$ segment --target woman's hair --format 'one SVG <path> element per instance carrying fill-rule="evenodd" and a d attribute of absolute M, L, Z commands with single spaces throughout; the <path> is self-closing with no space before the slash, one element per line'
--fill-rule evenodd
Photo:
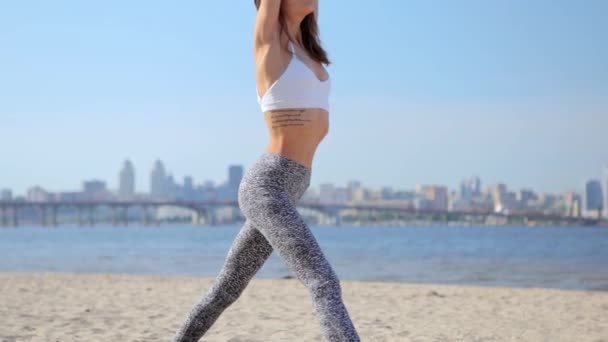
<path fill-rule="evenodd" d="M 314 13 L 310 13 L 301 21 L 300 28 L 302 36 L 303 45 L 312 58 L 318 62 L 327 65 L 331 64 L 331 62 L 328 58 L 326 52 L 321 45 L 319 37 L 319 33 L 317 21 L 315 19 Z M 285 31 L 287 33 L 286 29 L 287 25 L 285 16 L 281 12 L 279 15 L 279 22 L 281 31 Z M 264 0 L 253 0 L 257 10 L 259 8 L 259 3 Z"/>

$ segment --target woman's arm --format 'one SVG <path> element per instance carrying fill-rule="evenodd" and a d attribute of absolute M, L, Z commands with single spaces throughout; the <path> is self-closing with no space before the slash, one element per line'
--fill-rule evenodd
<path fill-rule="evenodd" d="M 271 42 L 275 37 L 278 31 L 279 19 L 279 13 L 281 4 L 281 0 L 258 0 L 261 1 L 256 18 L 254 32 L 254 38 L 257 44 L 263 44 Z"/>

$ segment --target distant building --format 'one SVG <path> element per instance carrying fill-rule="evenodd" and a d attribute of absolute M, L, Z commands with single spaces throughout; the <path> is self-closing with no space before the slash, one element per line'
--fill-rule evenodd
<path fill-rule="evenodd" d="M 459 196 L 460 194 L 460 199 L 466 202 L 470 202 L 475 196 L 479 196 L 481 193 L 481 182 L 479 177 L 471 177 L 473 178 L 462 180 L 461 182 Z"/>
<path fill-rule="evenodd" d="M 594 179 L 588 181 L 585 186 L 585 209 L 589 211 L 602 212 L 604 205 L 604 201 L 602 191 L 602 187 L 600 181 Z"/>
<path fill-rule="evenodd" d="M 335 203 L 335 189 L 333 184 L 329 183 L 324 183 L 319 185 L 319 202 L 325 204 L 331 204 Z"/>
<path fill-rule="evenodd" d="M 195 193 L 193 178 L 190 176 L 185 176 L 183 181 L 183 185 L 181 193 L 180 198 L 190 201 L 190 200 L 194 200 L 196 196 Z"/>
<path fill-rule="evenodd" d="M 481 181 L 479 177 L 476 176 L 472 178 L 472 182 L 473 186 L 474 196 L 477 196 L 481 194 Z"/>
<path fill-rule="evenodd" d="M 472 206 L 471 205 L 473 197 L 472 196 L 467 200 L 467 196 L 463 196 L 462 187 L 460 193 L 452 192 L 449 197 L 448 208 L 449 211 L 471 211 Z"/>
<path fill-rule="evenodd" d="M 500 183 L 493 188 L 492 194 L 492 198 L 494 206 L 494 211 L 500 213 L 512 213 L 516 212 L 520 210 L 520 201 L 518 201 L 518 195 L 514 192 L 508 192 L 506 184 Z"/>
<path fill-rule="evenodd" d="M 500 203 L 502 198 L 507 191 L 507 186 L 503 183 L 498 183 L 492 190 L 492 195 L 494 203 Z"/>
<path fill-rule="evenodd" d="M 347 190 L 348 201 L 358 200 L 359 201 L 364 199 L 361 183 L 360 181 L 349 181 L 346 186 Z"/>
<path fill-rule="evenodd" d="M 12 191 L 9 189 L 1 189 L 0 192 L 0 200 L 12 200 L 13 194 L 12 196 Z"/>
<path fill-rule="evenodd" d="M 125 160 L 123 167 L 119 174 L 119 184 L 118 195 L 120 199 L 132 199 L 135 195 L 135 175 L 134 168 L 130 160 Z"/>
<path fill-rule="evenodd" d="M 157 160 L 151 172 L 150 181 L 150 195 L 154 198 L 161 199 L 166 197 L 166 188 L 167 188 L 166 184 L 167 182 L 165 170 L 163 163 L 159 160 Z"/>
<path fill-rule="evenodd" d="M 63 202 L 76 202 L 86 200 L 84 192 L 78 191 L 67 191 L 65 192 L 59 192 L 57 195 L 57 200 Z"/>
<path fill-rule="evenodd" d="M 243 177 L 243 167 L 240 165 L 230 165 L 228 169 L 228 177 L 227 181 L 220 186 L 217 190 L 217 194 L 218 200 L 225 201 L 236 201 L 238 198 L 238 190 L 241 181 Z"/>
<path fill-rule="evenodd" d="M 242 165 L 230 165 L 228 171 L 228 182 L 227 184 L 230 189 L 234 189 L 235 191 L 239 187 L 241 180 L 243 176 L 243 172 L 244 170 Z"/>
<path fill-rule="evenodd" d="M 349 202 L 351 202 L 360 203 L 369 200 L 370 196 L 369 197 L 369 192 L 366 188 L 362 187 L 353 187 L 355 188 L 350 188 Z"/>
<path fill-rule="evenodd" d="M 474 195 L 473 196 L 474 189 L 472 188 L 467 180 L 463 180 L 460 185 L 460 189 L 459 196 L 460 201 L 458 202 L 462 202 L 465 203 L 471 201 Z M 453 200 L 454 202 L 458 199 L 454 198 Z"/>
<path fill-rule="evenodd" d="M 525 211 L 526 210 L 530 208 L 530 204 L 538 198 L 534 191 L 529 189 L 523 189 L 517 192 L 517 194 L 516 199 L 520 208 Z"/>
<path fill-rule="evenodd" d="M 83 182 L 83 196 L 88 200 L 104 200 L 109 198 L 110 194 L 106 187 L 106 182 L 99 180 L 90 180 Z"/>
<path fill-rule="evenodd" d="M 51 200 L 52 198 L 51 194 L 39 186 L 33 186 L 28 189 L 26 193 L 26 200 L 32 202 L 42 202 Z"/>
<path fill-rule="evenodd" d="M 417 193 L 416 197 L 412 200 L 413 205 L 416 210 L 434 210 L 434 205 L 432 201 L 427 198 L 425 194 L 421 193 Z"/>
<path fill-rule="evenodd" d="M 336 187 L 334 193 L 334 203 L 339 204 L 346 204 L 348 200 L 348 192 L 346 187 Z"/>
<path fill-rule="evenodd" d="M 432 185 L 417 185 L 416 190 L 417 194 L 422 194 L 430 203 L 431 209 L 441 211 L 448 211 L 448 192 L 446 186 Z M 426 203 L 418 201 L 419 205 L 424 206 L 426 205 Z"/>
<path fill-rule="evenodd" d="M 410 201 L 414 199 L 416 195 L 414 191 L 404 190 L 398 190 L 393 193 L 394 199 L 402 200 L 406 200 Z"/>
<path fill-rule="evenodd" d="M 580 217 L 582 213 L 582 209 L 581 196 L 574 192 L 567 192 L 564 196 L 564 210 L 563 214 L 574 217 Z"/>
<path fill-rule="evenodd" d="M 393 199 L 394 197 L 394 190 L 393 188 L 388 186 L 385 186 L 380 189 L 382 199 L 386 200 Z"/>
<path fill-rule="evenodd" d="M 164 187 L 163 194 L 165 198 L 170 199 L 176 199 L 180 189 L 179 185 L 175 182 L 173 175 L 169 173 L 166 178 L 164 182 Z"/>
<path fill-rule="evenodd" d="M 514 213 L 519 211 L 520 207 L 517 200 L 517 194 L 514 192 L 506 192 L 500 197 L 499 202 L 496 203 L 495 207 L 495 211 L 498 212 L 510 213 Z"/>

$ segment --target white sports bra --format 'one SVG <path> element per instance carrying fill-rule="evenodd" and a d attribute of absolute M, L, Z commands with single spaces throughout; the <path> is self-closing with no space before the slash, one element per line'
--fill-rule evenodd
<path fill-rule="evenodd" d="M 292 53 L 292 57 L 286 69 L 283 73 L 270 87 L 264 95 L 260 97 L 259 92 L 256 87 L 258 101 L 263 112 L 280 109 L 295 108 L 320 108 L 329 112 L 329 97 L 331 85 L 330 77 L 323 81 L 318 79 L 315 73 L 302 61 L 296 56 L 294 47 L 291 41 L 289 41 L 289 46 Z"/>

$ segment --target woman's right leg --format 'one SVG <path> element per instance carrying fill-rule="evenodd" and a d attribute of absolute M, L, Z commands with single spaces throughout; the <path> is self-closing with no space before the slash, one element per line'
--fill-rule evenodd
<path fill-rule="evenodd" d="M 189 312 L 181 326 L 174 336 L 171 342 L 196 342 L 205 334 L 224 311 L 238 299 L 248 284 L 272 253 L 272 247 L 258 229 L 253 226 L 251 221 L 247 219 L 232 243 L 222 267 L 211 287 L 200 299 Z"/>
<path fill-rule="evenodd" d="M 251 220 L 246 220 L 230 247 L 223 265 L 218 275 L 215 279 L 211 287 L 200 299 L 190 311 L 179 329 L 173 338 L 172 342 L 194 342 L 199 340 L 210 328 L 223 312 L 238 299 L 248 284 L 272 253 L 273 249 L 262 233 L 253 225 Z M 293 202 L 297 203 L 310 184 L 310 172 L 300 179 L 302 184 L 291 188 L 290 196 Z"/>
<path fill-rule="evenodd" d="M 360 339 L 343 302 L 339 279 L 323 253 L 313 234 L 296 209 L 296 205 L 289 193 L 303 193 L 301 187 L 308 186 L 303 180 L 310 176 L 311 170 L 300 164 L 283 156 L 267 153 L 254 166 L 250 171 L 251 174 L 244 178 L 239 193 L 239 204 L 244 214 L 263 235 L 289 268 L 309 291 L 313 304 L 314 312 L 321 325 L 322 332 L 328 342 L 358 342 Z"/>

